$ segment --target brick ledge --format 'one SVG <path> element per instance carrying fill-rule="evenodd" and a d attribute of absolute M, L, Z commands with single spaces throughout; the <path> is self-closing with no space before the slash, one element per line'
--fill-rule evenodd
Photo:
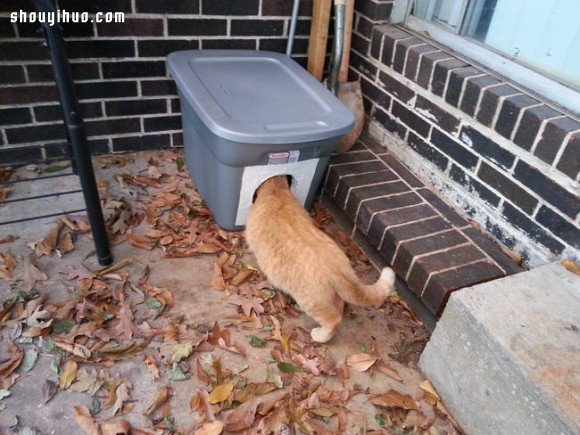
<path fill-rule="evenodd" d="M 350 223 L 353 235 L 367 242 L 378 255 L 396 271 L 398 275 L 433 315 L 440 315 L 451 292 L 466 287 L 523 271 L 499 247 L 443 201 L 385 149 L 365 133 L 349 152 L 333 156 L 328 169 L 323 192 L 325 199 L 342 211 Z"/>

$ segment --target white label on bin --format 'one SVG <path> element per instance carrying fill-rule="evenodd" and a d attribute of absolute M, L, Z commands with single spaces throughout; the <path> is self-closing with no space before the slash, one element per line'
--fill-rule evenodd
<path fill-rule="evenodd" d="M 290 150 L 292 151 L 269 153 L 268 156 L 268 165 L 272 165 L 292 163 L 297 162 L 300 154 L 300 150 Z"/>

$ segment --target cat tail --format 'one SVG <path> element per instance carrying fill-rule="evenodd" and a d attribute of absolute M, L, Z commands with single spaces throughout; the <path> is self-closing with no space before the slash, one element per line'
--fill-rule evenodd
<path fill-rule="evenodd" d="M 349 281 L 335 287 L 340 297 L 346 302 L 353 305 L 362 307 L 367 306 L 373 306 L 378 307 L 383 304 L 387 297 L 394 292 L 395 274 L 391 268 L 385 267 L 382 271 L 378 280 L 373 285 L 365 285 L 361 284 L 356 276 L 348 277 L 344 277 Z"/>

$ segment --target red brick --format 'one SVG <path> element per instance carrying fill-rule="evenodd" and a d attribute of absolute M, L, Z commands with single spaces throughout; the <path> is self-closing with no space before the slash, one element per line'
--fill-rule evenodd
<path fill-rule="evenodd" d="M 372 198 L 376 198 L 398 193 L 404 192 L 409 190 L 408 186 L 399 181 L 377 184 L 370 186 L 361 187 L 352 189 L 344 206 L 344 210 L 348 217 L 354 222 L 360 203 L 366 199 Z"/>
<path fill-rule="evenodd" d="M 362 233 L 367 234 L 371 219 L 374 213 L 405 207 L 421 203 L 422 199 L 416 194 L 411 192 L 401 194 L 397 194 L 390 196 L 378 198 L 370 199 L 362 202 L 356 222 L 359 229 Z"/>
<path fill-rule="evenodd" d="M 548 164 L 552 164 L 557 153 L 561 146 L 565 145 L 565 139 L 569 133 L 580 130 L 580 122 L 568 117 L 564 117 L 548 121 L 537 144 L 534 154 L 536 156 Z"/>
<path fill-rule="evenodd" d="M 359 162 L 362 161 L 367 161 L 376 159 L 375 155 L 369 151 L 365 151 L 363 152 L 350 152 L 342 154 L 337 154 L 332 156 L 330 160 L 330 165 Z"/>
<path fill-rule="evenodd" d="M 395 225 L 399 225 L 426 219 L 433 217 L 437 215 L 433 208 L 428 205 L 423 203 L 424 204 L 413 205 L 413 206 L 387 211 L 376 214 L 372 220 L 371 226 L 374 228 L 380 228 L 382 229 L 391 227 Z"/>
<path fill-rule="evenodd" d="M 456 230 L 451 230 L 446 232 L 414 240 L 401 243 L 398 250 L 392 266 L 399 276 L 406 277 L 410 266 L 414 257 L 465 243 L 469 240 Z"/>
<path fill-rule="evenodd" d="M 413 46 L 408 51 L 405 69 L 405 77 L 409 78 L 410 80 L 415 81 L 417 74 L 418 67 L 420 56 L 425 53 L 433 52 L 438 50 L 436 47 L 426 44 L 425 45 Z"/>
<path fill-rule="evenodd" d="M 0 105 L 7 105 L 22 104 L 52 101 L 56 101 L 58 97 L 56 86 L 16 86 L 12 87 L 3 87 L 0 91 Z"/>
<path fill-rule="evenodd" d="M 515 274 L 524 270 L 518 265 L 500 249 L 498 245 L 480 231 L 472 227 L 468 227 L 461 232 L 470 239 L 483 250 L 502 268 L 506 275 Z"/>
<path fill-rule="evenodd" d="M 491 128 L 492 121 L 498 109 L 498 105 L 501 97 L 509 96 L 517 94 L 518 90 L 506 84 L 500 84 L 502 85 L 487 88 L 484 92 L 476 118 L 479 122 Z"/>
<path fill-rule="evenodd" d="M 457 266 L 463 265 L 480 259 L 484 261 L 485 257 L 474 245 L 469 245 L 451 249 L 447 251 L 429 255 L 420 258 L 416 260 L 409 274 L 407 282 L 410 289 L 421 296 L 430 274 Z"/>
<path fill-rule="evenodd" d="M 426 188 L 416 190 L 427 202 L 441 213 L 443 217 L 456 226 L 462 227 L 467 225 L 467 221 L 462 217 L 452 208 L 448 205 L 430 190 Z"/>
<path fill-rule="evenodd" d="M 422 221 L 394 227 L 388 230 L 385 234 L 384 239 L 379 247 L 381 254 L 386 260 L 390 262 L 399 243 L 407 240 L 421 237 L 451 228 L 451 224 L 439 217 L 426 219 Z M 369 230 L 369 239 L 373 242 L 373 234 L 382 234 L 385 228 L 379 225 L 374 226 L 371 222 L 371 227 Z M 380 235 L 377 242 L 380 243 Z"/>
<path fill-rule="evenodd" d="M 422 87 L 428 90 L 430 85 L 432 74 L 434 68 L 435 62 L 444 60 L 445 59 L 451 59 L 451 55 L 441 51 L 437 52 L 427 53 L 422 56 L 419 67 L 417 78 L 417 83 Z"/>
<path fill-rule="evenodd" d="M 336 190 L 334 197 L 337 204 L 341 205 L 345 204 L 349 196 L 351 189 L 361 186 L 388 182 L 397 180 L 396 175 L 385 167 L 385 169 L 381 171 L 361 174 L 358 173 L 344 176 L 340 179 L 338 187 Z"/>
<path fill-rule="evenodd" d="M 360 144 L 367 148 L 373 152 L 378 155 L 380 154 L 384 154 L 388 153 L 386 147 L 382 145 L 378 142 L 367 132 L 363 131 L 360 136 L 358 142 Z"/>
<path fill-rule="evenodd" d="M 123 24 L 113 23 L 98 23 L 97 26 L 99 36 L 163 36 L 163 19 L 135 18 L 127 18 Z"/>
<path fill-rule="evenodd" d="M 412 187 L 422 187 L 423 183 L 416 177 L 413 174 L 405 165 L 401 163 L 390 154 L 379 155 L 380 157 L 387 165 L 391 169 L 396 173 L 406 182 Z"/>
<path fill-rule="evenodd" d="M 478 262 L 432 276 L 421 298 L 424 303 L 431 312 L 436 315 L 440 315 L 452 291 L 464 287 L 474 285 L 504 276 L 503 272 L 493 264 L 486 262 Z"/>
<path fill-rule="evenodd" d="M 350 174 L 359 174 L 369 172 L 377 172 L 385 169 L 385 165 L 379 160 L 368 162 L 334 165 L 330 165 L 328 169 L 328 175 L 326 179 L 324 191 L 331 197 L 333 198 L 341 178 Z"/>

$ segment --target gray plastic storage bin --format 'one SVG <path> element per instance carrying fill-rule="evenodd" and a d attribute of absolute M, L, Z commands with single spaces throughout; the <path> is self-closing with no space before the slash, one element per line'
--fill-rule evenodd
<path fill-rule="evenodd" d="M 341 135 L 353 128 L 354 118 L 350 111 L 321 84 L 289 57 L 274 52 L 235 50 L 190 50 L 171 53 L 167 60 L 168 68 L 176 83 L 180 94 L 186 163 L 198 190 L 220 227 L 230 230 L 243 229 L 255 190 L 265 180 L 275 175 L 287 174 L 292 176 L 292 189 L 304 206 L 310 207 L 331 154 L 337 148 Z"/>

